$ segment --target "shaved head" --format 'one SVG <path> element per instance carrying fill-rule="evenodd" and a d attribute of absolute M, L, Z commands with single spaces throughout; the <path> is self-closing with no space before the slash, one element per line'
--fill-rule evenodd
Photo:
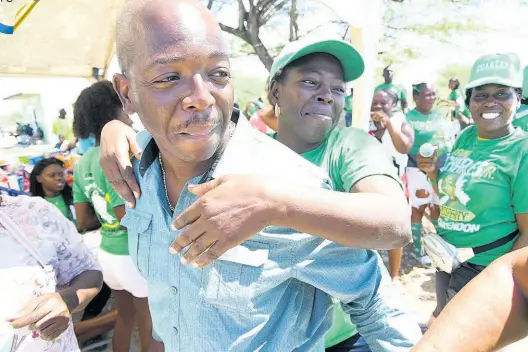
<path fill-rule="evenodd" d="M 197 163 L 208 162 L 225 139 L 232 113 L 234 90 L 231 77 L 228 49 L 219 25 L 214 16 L 208 9 L 195 0 L 127 0 L 116 25 L 116 39 L 117 55 L 122 72 L 114 75 L 114 87 L 121 99 L 124 111 L 128 114 L 137 113 L 144 126 L 152 136 L 164 157 L 187 163 Z"/>
<path fill-rule="evenodd" d="M 206 32 L 224 40 L 220 27 L 213 14 L 204 6 L 195 0 L 129 0 L 125 3 L 117 22 L 116 29 L 116 48 L 118 61 L 122 72 L 127 72 L 136 57 L 138 44 L 143 45 L 153 33 L 166 35 L 168 41 L 177 38 L 181 40 L 201 40 L 195 36 L 203 36 Z M 161 50 L 164 48 L 156 48 Z"/>

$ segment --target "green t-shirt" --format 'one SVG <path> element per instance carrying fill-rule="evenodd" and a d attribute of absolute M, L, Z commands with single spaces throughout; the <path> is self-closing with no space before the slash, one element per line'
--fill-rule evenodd
<path fill-rule="evenodd" d="M 364 178 L 375 175 L 386 175 L 400 182 L 391 159 L 377 140 L 365 132 L 355 128 L 337 126 L 329 134 L 321 145 L 314 150 L 301 154 L 304 158 L 327 171 L 332 181 L 334 191 L 347 192 L 359 181 Z M 357 334 L 357 328 L 351 321 L 349 316 L 344 313 L 339 302 L 334 302 L 333 324 L 325 337 L 325 344 L 327 348 L 335 345 Z"/>
<path fill-rule="evenodd" d="M 452 123 L 445 118 L 440 113 L 433 109 L 429 114 L 425 115 L 421 113 L 417 110 L 413 109 L 406 114 L 406 122 L 413 128 L 415 135 L 415 139 L 414 144 L 409 153 L 410 157 L 418 154 L 420 147 L 427 142 L 439 146 L 438 156 L 441 156 L 449 152 L 453 143 L 454 132 Z"/>
<path fill-rule="evenodd" d="M 395 111 L 401 111 L 401 101 L 407 99 L 407 93 L 404 87 L 400 85 L 396 85 L 391 83 L 387 84 L 388 83 L 382 83 L 375 88 L 375 92 L 381 90 L 390 90 L 394 91 L 394 92 L 398 98 L 399 101 L 395 109 Z"/>
<path fill-rule="evenodd" d="M 440 216 L 437 227 L 440 235 L 448 242 L 459 248 L 467 248 L 485 245 L 508 235 L 517 229 L 515 214 L 528 212 L 528 135 L 527 133 L 518 128 L 508 136 L 492 140 L 477 139 L 477 126 L 470 126 L 461 133 L 440 172 L 438 185 L 440 193 Z M 470 263 L 486 266 L 494 260 L 510 251 L 515 241 L 514 240 L 502 246 L 480 254 L 469 260 Z"/>
<path fill-rule="evenodd" d="M 352 113 L 352 105 L 353 97 L 351 96 L 346 96 L 345 99 L 345 111 L 348 113 Z"/>
<path fill-rule="evenodd" d="M 519 109 L 517 111 L 514 117 L 513 125 L 522 129 L 523 130 L 528 132 L 528 105 L 521 105 Z"/>
<path fill-rule="evenodd" d="M 100 152 L 100 147 L 95 147 L 88 150 L 88 152 L 84 155 L 75 168 L 73 194 L 74 192 L 74 203 L 90 203 L 93 207 L 98 218 L 101 223 L 101 236 L 102 234 L 101 248 L 110 254 L 119 255 L 128 255 L 128 237 L 126 229 L 121 227 L 113 208 L 124 205 L 124 201 L 114 190 L 103 173 L 99 162 Z"/>
<path fill-rule="evenodd" d="M 64 200 L 63 196 L 59 194 L 59 196 L 51 198 L 45 196 L 45 200 L 52 204 L 56 206 L 63 215 L 71 221 L 75 221 L 74 220 L 72 212 L 69 207 Z M 69 187 L 67 184 L 65 187 Z"/>
<path fill-rule="evenodd" d="M 457 89 L 452 91 L 448 94 L 447 100 L 458 102 L 459 106 L 458 108 L 455 108 L 455 112 L 458 113 L 461 111 L 464 113 L 465 105 L 462 93 L 461 94 L 460 90 Z"/>

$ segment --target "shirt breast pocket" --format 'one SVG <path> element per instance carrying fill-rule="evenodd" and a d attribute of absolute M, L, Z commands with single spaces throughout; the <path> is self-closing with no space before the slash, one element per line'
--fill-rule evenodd
<path fill-rule="evenodd" d="M 229 250 L 212 264 L 204 269 L 202 273 L 202 292 L 205 303 L 211 304 L 220 308 L 236 312 L 242 312 L 249 313 L 255 309 L 255 298 L 266 290 L 262 278 L 269 254 L 269 244 L 253 241 L 245 241 L 244 243 Z"/>
<path fill-rule="evenodd" d="M 121 220 L 121 225 L 127 228 L 128 235 L 129 251 L 131 258 L 141 274 L 146 277 L 149 273 L 149 268 L 152 227 L 152 214 L 139 211 L 135 209 L 129 209 L 127 208 L 125 216 Z"/>

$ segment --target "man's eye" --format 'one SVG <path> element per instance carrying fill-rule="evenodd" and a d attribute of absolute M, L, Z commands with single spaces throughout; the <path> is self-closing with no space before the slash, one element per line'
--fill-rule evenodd
<path fill-rule="evenodd" d="M 217 71 L 213 73 L 212 72 L 212 76 L 218 78 L 230 78 L 230 73 L 226 71 Z"/>
<path fill-rule="evenodd" d="M 167 76 L 159 80 L 155 81 L 155 83 L 164 83 L 173 82 L 179 80 L 179 77 L 176 75 L 169 75 L 171 76 Z"/>
<path fill-rule="evenodd" d="M 303 83 L 306 83 L 310 85 L 315 85 L 316 83 L 312 80 L 306 79 L 308 80 L 302 80 Z"/>

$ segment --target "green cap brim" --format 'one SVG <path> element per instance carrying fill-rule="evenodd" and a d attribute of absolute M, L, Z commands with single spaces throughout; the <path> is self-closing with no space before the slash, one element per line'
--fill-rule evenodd
<path fill-rule="evenodd" d="M 345 42 L 334 40 L 325 40 L 308 45 L 299 50 L 294 54 L 290 58 L 287 62 L 285 62 L 282 68 L 287 66 L 294 61 L 313 53 L 326 53 L 335 56 L 340 62 L 342 67 L 344 79 L 345 82 L 349 82 L 357 79 L 364 73 L 364 63 L 362 58 L 358 51 L 350 44 Z"/>
<path fill-rule="evenodd" d="M 496 84 L 514 88 L 522 88 L 523 84 L 523 82 L 521 81 L 504 79 L 499 77 L 485 77 L 481 79 L 480 79 L 470 82 L 466 85 L 466 89 L 471 89 L 477 87 L 478 87 L 489 84 Z"/>

